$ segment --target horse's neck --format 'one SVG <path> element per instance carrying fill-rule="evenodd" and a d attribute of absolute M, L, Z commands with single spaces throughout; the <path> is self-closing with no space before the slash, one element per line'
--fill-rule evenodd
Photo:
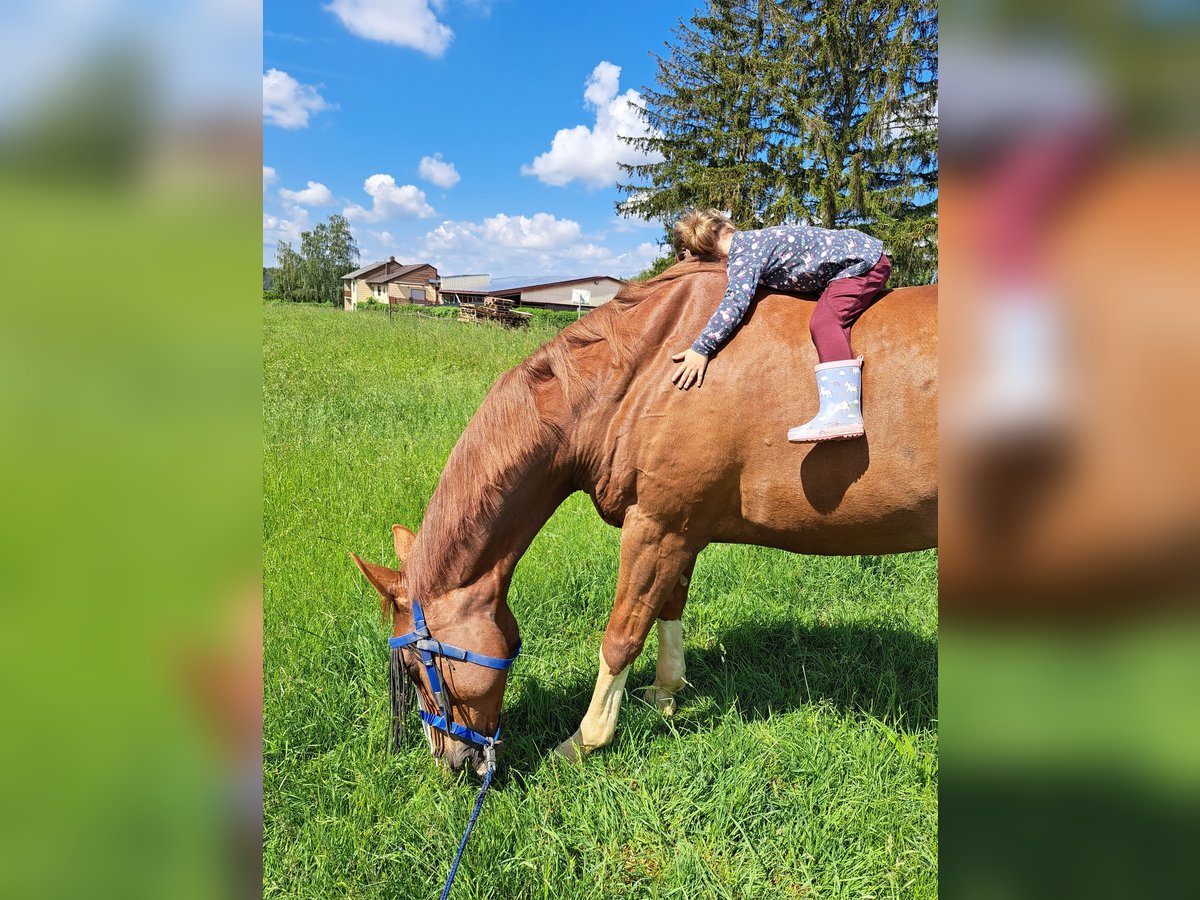
<path fill-rule="evenodd" d="M 476 416 L 451 455 L 426 512 L 413 549 L 412 562 L 406 566 L 416 579 L 415 590 L 425 596 L 434 596 L 490 576 L 506 587 L 517 563 L 543 525 L 570 492 L 566 476 L 556 471 L 556 449 L 546 432 L 532 429 L 521 435 L 531 444 L 505 462 L 497 458 L 491 443 L 503 439 L 485 416 Z"/>
<path fill-rule="evenodd" d="M 598 341 L 584 341 L 576 347 L 564 335 L 542 356 L 533 376 L 524 366 L 505 374 L 491 391 L 455 447 L 429 505 L 407 568 L 424 596 L 434 596 L 494 573 L 506 587 L 516 563 L 556 508 L 574 489 L 590 490 L 609 475 L 604 446 L 606 427 L 651 347 L 658 347 L 678 321 L 679 308 L 676 302 L 652 302 L 620 330 L 621 349 L 608 364 L 556 365 L 564 348 L 577 359 Z M 580 383 L 557 384 L 559 378 L 579 379 Z M 534 398 L 535 382 L 541 385 L 540 399 Z"/>

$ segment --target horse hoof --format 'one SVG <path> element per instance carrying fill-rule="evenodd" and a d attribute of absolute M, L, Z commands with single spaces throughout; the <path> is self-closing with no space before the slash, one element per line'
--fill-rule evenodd
<path fill-rule="evenodd" d="M 586 752 L 580 742 L 578 732 L 570 738 L 559 745 L 554 751 L 556 755 L 571 762 L 577 762 L 582 760 L 586 756 Z"/>
<path fill-rule="evenodd" d="M 641 689 L 642 698 L 649 704 L 654 705 L 664 717 L 672 717 L 676 711 L 676 703 L 674 694 L 652 685 Z"/>

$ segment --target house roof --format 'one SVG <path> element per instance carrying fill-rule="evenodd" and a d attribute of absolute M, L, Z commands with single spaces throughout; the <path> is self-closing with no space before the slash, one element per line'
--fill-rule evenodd
<path fill-rule="evenodd" d="M 427 267 L 430 264 L 424 263 L 403 266 L 398 270 L 394 272 L 381 273 L 365 279 L 367 284 L 381 284 L 391 282 L 411 273 L 416 270 Z"/>
<path fill-rule="evenodd" d="M 372 263 L 341 276 L 343 280 L 348 279 L 355 278 L 363 274 L 385 265 L 389 261 L 385 260 Z"/>

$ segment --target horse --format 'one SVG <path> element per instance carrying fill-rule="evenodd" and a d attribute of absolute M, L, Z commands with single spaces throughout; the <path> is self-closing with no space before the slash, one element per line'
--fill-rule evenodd
<path fill-rule="evenodd" d="M 945 535 L 939 557 L 939 605 L 942 624 L 1003 620 L 1077 624 L 1194 605 L 1200 576 L 1200 482 L 1195 474 L 1200 438 L 1195 416 L 1179 412 L 1193 407 L 1200 378 L 1200 314 L 1188 265 L 1143 265 L 1134 283 L 1115 275 L 1114 260 L 1187 260 L 1194 250 L 1188 198 L 1200 198 L 1200 173 L 1191 154 L 1168 148 L 1139 149 L 1104 160 L 1041 225 L 1047 260 L 1046 282 L 1064 323 L 1062 372 L 1073 389 L 1059 444 L 1033 452 L 988 443 L 978 448 L 944 435 L 941 476 L 947 487 L 939 518 Z M 959 166 L 942 168 L 939 205 L 939 256 L 942 278 L 950 288 L 940 325 L 946 335 L 941 364 L 954 377 L 941 401 L 957 409 L 971 382 L 970 363 L 981 356 L 978 337 L 994 245 L 985 240 L 988 206 L 983 184 Z M 1143 298 L 1153 298 L 1154 314 L 1147 313 Z"/>
<path fill-rule="evenodd" d="M 862 404 L 867 426 L 865 439 L 801 445 L 786 442 L 788 426 L 811 419 L 818 405 L 810 374 L 817 359 L 806 327 L 815 304 L 760 288 L 744 323 L 712 360 L 702 387 L 682 391 L 670 382 L 671 354 L 690 344 L 720 302 L 727 281 L 723 264 L 687 259 L 648 282 L 626 285 L 611 302 L 592 311 L 496 380 L 450 455 L 417 532 L 393 525 L 398 570 L 351 557 L 380 595 L 382 613 L 393 621 L 393 666 L 402 667 L 417 688 L 430 751 L 457 772 L 469 763 L 480 775 L 493 763 L 507 673 L 521 638 L 506 598 L 516 563 L 557 507 L 576 490 L 588 493 L 602 521 L 621 529 L 619 574 L 614 603 L 601 646 L 594 694 L 578 729 L 556 748 L 566 758 L 576 760 L 611 742 L 629 669 L 657 621 L 660 648 L 649 700 L 669 715 L 685 679 L 682 618 L 697 554 L 713 542 L 756 544 L 808 555 L 888 554 L 929 548 L 937 545 L 937 285 L 890 290 L 855 324 L 854 343 L 866 359 Z"/>

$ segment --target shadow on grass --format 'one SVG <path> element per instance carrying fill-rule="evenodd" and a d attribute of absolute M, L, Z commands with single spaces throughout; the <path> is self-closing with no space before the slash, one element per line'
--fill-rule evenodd
<path fill-rule="evenodd" d="M 787 622 L 740 626 L 721 632 L 712 647 L 685 651 L 689 687 L 678 694 L 679 710 L 671 725 L 679 733 L 703 733 L 731 713 L 748 722 L 812 705 L 825 705 L 850 715 L 859 714 L 898 724 L 908 731 L 927 729 L 937 718 L 937 642 L 906 631 L 863 624 L 806 627 Z M 550 686 L 532 679 L 524 684 L 520 700 L 505 710 L 506 763 L 514 771 L 527 772 L 540 765 L 545 754 L 574 731 L 585 711 L 594 685 L 594 673 Z M 654 680 L 654 661 L 648 654 L 635 665 L 626 689 L 631 693 Z M 625 720 L 637 701 L 630 698 L 621 714 Z"/>
<path fill-rule="evenodd" d="M 939 804 L 943 821 L 940 878 L 946 896 L 1023 897 L 1032 900 L 1073 896 L 1103 900 L 1107 898 L 1196 896 L 1195 842 L 1200 832 L 1200 805 L 1189 791 L 1141 784 L 1127 772 L 1065 770 L 1051 765 L 1026 771 L 962 771 L 942 783 Z"/>

